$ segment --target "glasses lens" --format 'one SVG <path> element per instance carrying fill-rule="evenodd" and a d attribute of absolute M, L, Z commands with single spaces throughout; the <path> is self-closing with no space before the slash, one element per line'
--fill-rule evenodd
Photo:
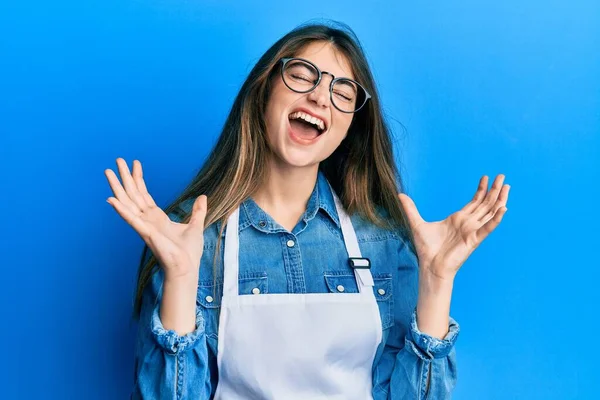
<path fill-rule="evenodd" d="M 290 60 L 286 65 L 283 74 L 285 82 L 292 90 L 300 92 L 307 92 L 313 89 L 318 79 L 318 71 L 310 64 L 301 60 Z"/>
<path fill-rule="evenodd" d="M 347 112 L 354 112 L 362 107 L 362 106 L 366 100 L 366 92 L 361 86 L 348 79 L 341 79 L 336 81 L 332 89 L 333 93 L 332 94 L 333 103 L 341 110 Z"/>

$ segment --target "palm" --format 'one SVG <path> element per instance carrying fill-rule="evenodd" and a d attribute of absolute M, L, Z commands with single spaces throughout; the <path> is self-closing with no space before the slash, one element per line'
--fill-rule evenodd
<path fill-rule="evenodd" d="M 136 229 L 142 238 L 146 237 L 145 241 L 153 251 L 162 266 L 173 266 L 171 270 L 177 266 L 198 265 L 202 254 L 203 244 L 203 234 L 202 230 L 190 228 L 189 224 L 184 224 L 172 221 L 159 207 L 152 207 L 144 211 L 140 217 L 139 225 L 141 226 L 141 230 Z M 142 232 L 146 232 L 145 236 Z"/>
<path fill-rule="evenodd" d="M 206 211 L 206 196 L 200 196 L 194 204 L 192 216 L 189 223 L 185 224 L 172 221 L 161 208 L 157 206 L 152 197 L 148 192 L 142 174 L 141 163 L 133 161 L 133 177 L 124 159 L 119 158 L 117 162 L 123 185 L 119 181 L 115 173 L 111 169 L 104 170 L 115 197 L 109 198 L 109 202 L 123 218 L 128 222 L 147 244 L 169 276 L 177 277 L 196 272 L 202 255 L 203 245 L 203 228 Z"/>
<path fill-rule="evenodd" d="M 400 199 L 405 208 L 414 235 L 415 245 L 421 268 L 428 268 L 434 275 L 444 279 L 452 278 L 477 246 L 497 227 L 506 211 L 506 204 L 508 197 L 509 185 L 503 185 L 504 175 L 498 175 L 491 189 L 487 191 L 488 180 L 486 175 L 480 181 L 478 189 L 471 201 L 460 210 L 452 214 L 443 221 L 427 222 L 422 219 L 412 199 L 404 194 L 399 194 Z"/>

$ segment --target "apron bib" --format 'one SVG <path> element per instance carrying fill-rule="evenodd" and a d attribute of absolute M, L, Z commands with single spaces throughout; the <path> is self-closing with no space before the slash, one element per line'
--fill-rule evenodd
<path fill-rule="evenodd" d="M 340 221 L 346 249 L 353 265 L 359 293 L 320 293 L 239 295 L 238 283 L 239 263 L 239 206 L 228 219 L 224 248 L 224 282 L 218 333 L 218 348 L 217 361 L 219 378 L 215 396 L 217 400 L 357 400 L 372 399 L 372 365 L 376 351 L 382 339 L 382 330 L 379 310 L 373 290 L 374 284 L 367 259 L 362 258 L 355 232 L 351 222 L 335 192 L 331 189 Z"/>

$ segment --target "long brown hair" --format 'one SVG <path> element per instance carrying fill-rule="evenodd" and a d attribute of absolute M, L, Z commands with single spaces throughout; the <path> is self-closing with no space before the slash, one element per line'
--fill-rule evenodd
<path fill-rule="evenodd" d="M 350 215 L 357 213 L 378 226 L 399 229 L 404 232 L 410 246 L 414 247 L 412 234 L 397 194 L 404 187 L 394 160 L 390 132 L 381 111 L 379 97 L 372 74 L 360 42 L 351 28 L 340 22 L 324 23 L 311 23 L 300 25 L 281 38 L 267 50 L 252 69 L 235 99 L 217 142 L 196 176 L 175 201 L 163 210 L 168 214 L 174 213 L 182 223 L 188 223 L 191 213 L 179 206 L 185 202 L 194 200 L 203 193 L 208 197 L 208 209 L 205 221 L 205 228 L 220 220 L 221 228 L 216 247 L 214 262 L 216 267 L 216 255 L 220 253 L 221 238 L 227 219 L 237 206 L 254 193 L 264 181 L 269 154 L 264 117 L 272 79 L 278 79 L 280 57 L 294 57 L 306 45 L 314 41 L 329 42 L 349 60 L 356 80 L 361 83 L 372 96 L 371 100 L 354 115 L 346 137 L 335 151 L 319 165 Z M 149 247 L 145 244 L 140 262 L 134 308 L 134 317 L 139 317 L 143 291 L 159 267 L 153 254 L 148 258 Z"/>

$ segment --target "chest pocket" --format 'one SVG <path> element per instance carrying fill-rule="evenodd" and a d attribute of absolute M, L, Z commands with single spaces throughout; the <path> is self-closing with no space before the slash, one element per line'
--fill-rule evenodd
<path fill-rule="evenodd" d="M 199 284 L 196 303 L 201 310 L 205 321 L 205 331 L 207 336 L 217 338 L 218 328 L 219 312 L 222 300 L 223 286 L 223 282 L 220 278 L 216 282 L 212 280 L 200 281 Z M 239 275 L 238 283 L 240 295 L 256 295 L 268 293 L 268 281 L 266 272 L 248 272 Z"/>
<path fill-rule="evenodd" d="M 388 329 L 394 325 L 393 311 L 394 305 L 392 275 L 388 273 L 373 274 L 374 286 L 374 293 L 379 309 L 382 322 L 382 329 Z M 355 276 L 346 274 L 325 273 L 324 277 L 325 279 L 328 291 L 332 293 L 358 293 L 358 289 Z"/>

